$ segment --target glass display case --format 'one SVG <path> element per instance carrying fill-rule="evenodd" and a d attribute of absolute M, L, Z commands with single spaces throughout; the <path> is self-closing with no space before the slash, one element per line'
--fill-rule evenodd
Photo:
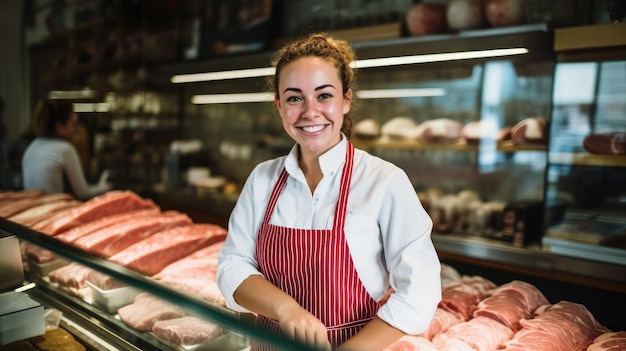
<path fill-rule="evenodd" d="M 252 340 L 260 340 L 272 345 L 287 349 L 313 350 L 306 346 L 279 336 L 274 332 L 255 326 L 253 315 L 237 313 L 186 289 L 177 287 L 108 260 L 96 256 L 76 247 L 65 244 L 57 239 L 0 217 L 0 239 L 3 243 L 3 253 L 6 257 L 0 260 L 3 277 L 20 275 L 25 278 L 23 282 L 12 279 L 10 285 L 3 284 L 0 293 L 11 291 L 22 292 L 45 308 L 46 323 L 67 330 L 86 350 L 138 350 L 181 351 L 202 350 L 239 351 L 248 349 Z M 34 250 L 54 256 L 54 260 L 44 264 L 38 264 L 25 254 L 15 250 Z M 122 318 L 122 309 L 130 306 L 140 295 L 149 298 L 143 310 L 136 310 Z M 54 270 L 64 273 L 63 280 L 76 282 L 87 279 L 87 287 L 73 286 L 53 277 Z M 83 275 L 94 273 L 117 286 L 104 287 Z M 181 321 L 184 325 L 164 327 L 161 331 L 156 325 L 158 320 Z M 9 247 L 5 239 L 12 239 L 11 252 L 6 251 Z M 194 343 L 187 337 L 194 337 L 203 342 Z"/>
<path fill-rule="evenodd" d="M 626 265 L 626 143 L 626 60 L 590 60 L 582 62 L 561 62 L 556 65 L 551 132 L 547 172 L 546 203 L 547 220 L 544 241 L 551 252 Z"/>

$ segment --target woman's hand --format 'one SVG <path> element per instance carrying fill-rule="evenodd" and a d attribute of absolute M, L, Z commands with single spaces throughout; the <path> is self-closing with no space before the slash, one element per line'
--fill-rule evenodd
<path fill-rule="evenodd" d="M 288 338 L 291 338 L 299 342 L 310 346 L 318 350 L 331 351 L 331 345 L 328 339 L 326 328 L 322 322 L 306 310 L 296 304 L 288 304 L 281 307 L 277 312 L 278 322 Z"/>

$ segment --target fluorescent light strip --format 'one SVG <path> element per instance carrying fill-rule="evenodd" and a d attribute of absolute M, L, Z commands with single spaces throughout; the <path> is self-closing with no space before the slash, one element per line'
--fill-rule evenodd
<path fill-rule="evenodd" d="M 48 96 L 49 99 L 81 99 L 94 98 L 96 95 L 96 91 L 89 89 L 85 89 L 81 90 L 59 91 L 49 91 Z"/>
<path fill-rule="evenodd" d="M 109 104 L 107 103 L 74 103 L 73 106 L 74 112 L 80 113 L 87 112 L 108 112 L 109 110 Z"/>
<path fill-rule="evenodd" d="M 358 60 L 352 63 L 351 66 L 361 68 L 381 67 L 398 65 L 423 63 L 458 60 L 519 55 L 529 53 L 528 49 L 524 48 L 511 48 L 507 49 L 499 49 L 432 54 L 382 58 Z M 171 83 L 185 83 L 205 81 L 226 80 L 230 79 L 245 78 L 268 76 L 275 74 L 275 67 L 267 67 L 265 68 L 260 68 L 237 70 L 213 72 L 191 74 L 175 75 L 171 78 Z"/>
<path fill-rule="evenodd" d="M 381 67 L 410 64 L 437 62 L 459 60 L 506 56 L 519 55 L 528 53 L 528 49 L 524 48 L 512 48 L 508 49 L 499 49 L 472 51 L 431 54 L 408 56 L 381 58 L 373 59 L 357 60 L 352 66 L 359 68 Z"/>
<path fill-rule="evenodd" d="M 171 83 L 184 83 L 204 81 L 210 81 L 243 78 L 270 76 L 275 73 L 275 67 L 267 67 L 265 68 L 260 68 L 224 71 L 203 73 L 191 74 L 176 75 L 171 78 Z"/>
<path fill-rule="evenodd" d="M 422 89 L 390 89 L 368 90 L 362 90 L 356 92 L 357 97 L 361 99 L 395 98 L 408 97 L 417 97 L 438 96 L 442 96 L 446 94 L 445 90 L 440 88 L 424 88 Z"/>
<path fill-rule="evenodd" d="M 248 93 L 226 94 L 218 94 L 196 95 L 192 97 L 191 102 L 194 104 L 210 104 L 231 103 L 254 102 L 269 102 L 274 100 L 274 94 L 269 91 L 264 93 Z M 440 88 L 425 88 L 423 89 L 391 89 L 369 90 L 361 90 L 356 93 L 358 98 L 365 99 L 388 98 L 411 97 L 440 96 L 445 95 L 445 90 Z"/>
<path fill-rule="evenodd" d="M 274 97 L 274 94 L 269 92 L 264 93 L 249 93 L 227 94 L 220 94 L 198 95 L 193 96 L 191 100 L 192 104 L 208 104 L 229 103 L 252 102 L 264 102 L 273 101 Z"/>

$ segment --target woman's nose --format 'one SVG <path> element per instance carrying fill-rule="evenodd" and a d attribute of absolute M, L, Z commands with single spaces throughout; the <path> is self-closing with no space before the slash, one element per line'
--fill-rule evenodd
<path fill-rule="evenodd" d="M 317 116 L 318 112 L 317 104 L 315 102 L 308 101 L 304 103 L 302 116 L 305 118 L 314 118 Z"/>

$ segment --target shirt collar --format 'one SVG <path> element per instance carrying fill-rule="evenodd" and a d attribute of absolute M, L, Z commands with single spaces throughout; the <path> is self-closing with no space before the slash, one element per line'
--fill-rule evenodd
<path fill-rule="evenodd" d="M 329 174 L 337 174 L 345 162 L 345 157 L 347 150 L 347 139 L 343 133 L 341 135 L 341 141 L 336 145 L 320 156 L 319 160 L 321 169 L 324 175 Z M 298 151 L 299 145 L 295 144 L 287 156 L 285 162 L 285 168 L 291 176 L 304 179 L 304 176 L 298 162 Z"/>

